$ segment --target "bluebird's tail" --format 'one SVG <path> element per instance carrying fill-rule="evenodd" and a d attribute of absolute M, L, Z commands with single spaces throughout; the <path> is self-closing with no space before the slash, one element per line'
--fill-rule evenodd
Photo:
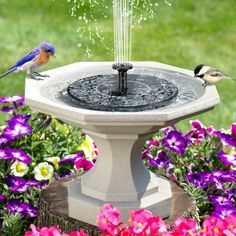
<path fill-rule="evenodd" d="M 17 68 L 13 67 L 14 68 L 10 68 L 9 70 L 4 73 L 0 75 L 0 79 L 1 79 L 7 75 L 15 71 Z"/>

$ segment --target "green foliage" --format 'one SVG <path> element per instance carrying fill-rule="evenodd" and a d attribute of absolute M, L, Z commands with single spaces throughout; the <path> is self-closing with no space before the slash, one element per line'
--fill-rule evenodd
<path fill-rule="evenodd" d="M 15 215 L 9 213 L 5 213 L 4 216 L 4 220 L 2 225 L 2 229 L 0 231 L 1 235 L 8 236 L 22 236 L 23 232 L 24 232 L 28 229 L 27 228 L 24 224 L 25 223 L 20 216 L 20 215 L 17 214 Z"/>

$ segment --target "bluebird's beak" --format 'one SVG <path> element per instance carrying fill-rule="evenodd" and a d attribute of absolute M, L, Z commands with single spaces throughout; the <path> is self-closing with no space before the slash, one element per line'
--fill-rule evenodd
<path fill-rule="evenodd" d="M 56 59 L 56 56 L 54 54 L 50 56 L 53 57 L 51 58 Z"/>

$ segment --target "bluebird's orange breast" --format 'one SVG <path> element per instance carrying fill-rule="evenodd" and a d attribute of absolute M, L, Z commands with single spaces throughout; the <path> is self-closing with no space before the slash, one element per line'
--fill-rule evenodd
<path fill-rule="evenodd" d="M 44 65 L 48 63 L 50 59 L 50 54 L 47 54 L 45 51 L 41 50 L 39 56 L 34 60 L 34 64 L 40 66 Z"/>

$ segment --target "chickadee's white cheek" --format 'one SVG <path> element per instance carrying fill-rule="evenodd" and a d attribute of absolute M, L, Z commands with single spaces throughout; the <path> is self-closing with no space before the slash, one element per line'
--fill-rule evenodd
<path fill-rule="evenodd" d="M 203 66 L 201 70 L 199 71 L 198 75 L 201 75 L 206 73 L 206 72 L 210 70 L 210 67 L 208 66 Z"/>

